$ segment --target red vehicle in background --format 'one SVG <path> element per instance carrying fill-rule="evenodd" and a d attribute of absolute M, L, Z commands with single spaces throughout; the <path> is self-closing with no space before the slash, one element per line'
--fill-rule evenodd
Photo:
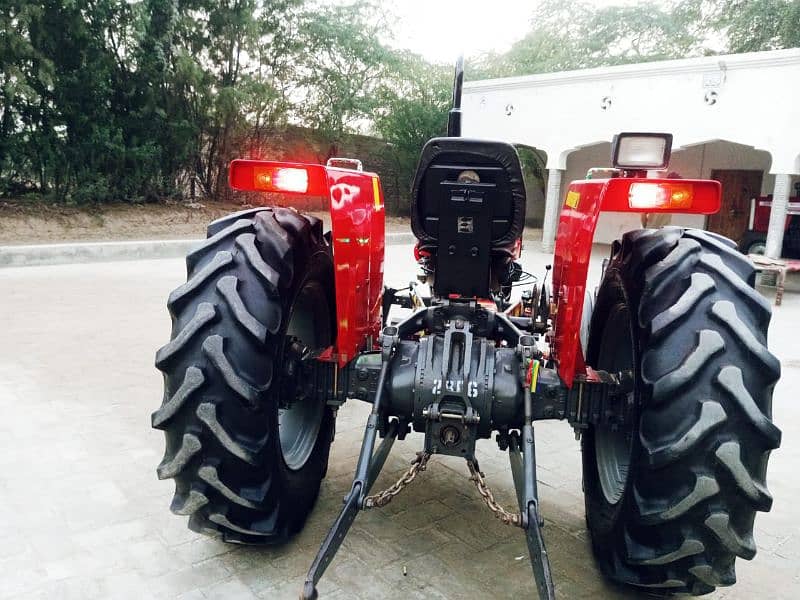
<path fill-rule="evenodd" d="M 772 202 L 772 195 L 755 198 L 751 200 L 749 225 L 739 245 L 741 251 L 745 254 L 764 254 L 766 249 L 766 240 Z M 786 222 L 784 228 L 785 233 L 781 256 L 787 258 L 800 258 L 800 181 L 795 186 L 795 195 L 789 199 Z"/>

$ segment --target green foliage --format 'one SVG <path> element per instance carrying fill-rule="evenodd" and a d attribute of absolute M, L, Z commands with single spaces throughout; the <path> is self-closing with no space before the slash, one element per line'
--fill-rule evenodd
<path fill-rule="evenodd" d="M 326 5 L 307 13 L 304 17 L 300 33 L 303 44 L 299 62 L 301 72 L 299 93 L 305 97 L 301 107 L 307 123 L 334 141 L 371 116 L 377 105 L 376 93 L 398 62 L 398 55 L 380 42 L 386 32 L 386 23 L 380 19 L 374 20 L 371 15 L 381 14 L 378 6 L 364 1 L 351 4 Z"/>
<path fill-rule="evenodd" d="M 401 176 L 410 185 L 420 150 L 429 138 L 446 135 L 447 115 L 451 101 L 452 69 L 447 67 L 431 65 L 418 56 L 410 55 L 395 63 L 393 72 L 376 97 L 381 106 L 374 113 L 374 127 L 378 134 L 390 144 Z"/>
<path fill-rule="evenodd" d="M 275 132 L 292 124 L 314 129 L 335 148 L 349 133 L 370 131 L 382 137 L 404 183 L 410 181 L 420 148 L 428 138 L 445 133 L 452 70 L 391 47 L 391 18 L 376 0 L 0 0 L 0 194 L 19 195 L 33 192 L 63 201 L 86 202 L 114 200 L 145 201 L 168 197 L 225 196 L 227 163 L 237 155 L 260 153 Z M 705 54 L 711 48 L 737 52 L 800 46 L 800 0 L 680 0 L 658 7 L 649 3 L 605 7 L 545 0 L 529 33 L 506 53 L 480 57 L 467 66 L 468 79 L 554 71 Z M 521 151 L 532 181 L 541 181 L 543 165 L 534 153 Z"/>
<path fill-rule="evenodd" d="M 543 152 L 529 146 L 517 145 L 516 149 L 519 156 L 526 190 L 530 193 L 534 188 L 538 188 L 540 193 L 543 195 L 545 191 L 546 158 L 543 154 Z"/>
<path fill-rule="evenodd" d="M 0 10 L 0 194 L 30 190 L 77 202 L 122 199 L 137 201 L 183 195 L 223 196 L 228 161 L 250 146 L 257 147 L 276 129 L 291 121 L 322 129 L 333 141 L 369 118 L 376 106 L 374 96 L 397 53 L 377 42 L 383 24 L 368 21 L 373 7 L 361 2 L 322 9 L 308 0 L 47 0 L 43 2 L 3 0 Z"/>
<path fill-rule="evenodd" d="M 726 34 L 731 52 L 742 52 L 759 51 L 793 47 L 800 47 L 800 0 L 728 0 L 719 3 L 711 20 L 716 29 Z"/>
<path fill-rule="evenodd" d="M 704 43 L 709 32 L 709 25 L 705 18 L 703 0 L 683 0 L 672 5 L 660 6 L 651 3 L 597 8 L 584 3 L 566 3 L 555 0 L 545 0 L 537 14 L 533 28 L 524 38 L 513 45 L 508 52 L 480 57 L 474 66 L 487 76 L 498 77 L 560 71 L 700 55 L 707 52 Z"/>

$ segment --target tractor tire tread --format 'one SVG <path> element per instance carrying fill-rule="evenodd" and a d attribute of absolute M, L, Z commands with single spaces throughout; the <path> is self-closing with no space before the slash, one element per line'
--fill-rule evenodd
<path fill-rule="evenodd" d="M 281 454 L 266 424 L 271 417 L 265 408 L 273 379 L 273 354 L 286 311 L 281 294 L 292 286 L 295 273 L 294 255 L 325 252 L 319 219 L 304 216 L 291 209 L 274 208 L 244 213 L 217 231 L 187 256 L 188 281 L 171 293 L 167 302 L 173 325 L 172 339 L 156 353 L 156 367 L 164 373 L 165 391 L 163 403 L 152 415 L 152 426 L 166 432 L 166 451 L 157 471 L 159 479 L 175 479 L 175 491 L 170 508 L 173 513 L 189 517 L 189 528 L 228 541 L 263 544 L 284 543 L 297 528 L 297 514 L 291 516 L 275 483 L 277 465 L 271 464 Z M 310 490 L 309 511 L 318 490 Z"/>
<path fill-rule="evenodd" d="M 780 445 L 780 431 L 771 421 L 771 392 L 780 374 L 780 361 L 767 349 L 766 340 L 771 306 L 753 289 L 755 269 L 732 242 L 709 232 L 670 227 L 659 230 L 642 230 L 626 234 L 606 271 L 626 280 L 640 329 L 641 373 L 643 392 L 639 441 L 644 459 L 631 466 L 631 509 L 620 517 L 621 524 L 611 551 L 613 558 L 600 561 L 603 572 L 618 581 L 668 593 L 705 593 L 735 582 L 734 558 L 753 559 L 756 549 L 752 531 L 755 511 L 768 511 L 773 503 L 765 482 L 768 453 Z"/>

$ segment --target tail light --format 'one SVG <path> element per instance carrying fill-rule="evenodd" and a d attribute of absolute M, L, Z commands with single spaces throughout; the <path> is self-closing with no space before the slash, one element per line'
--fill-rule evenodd
<path fill-rule="evenodd" d="M 261 168 L 255 167 L 254 174 L 256 182 L 263 181 L 263 185 L 268 188 L 272 186 L 277 190 L 288 192 L 307 193 L 308 189 L 308 171 L 303 168 L 286 167 L 270 168 Z"/>
<path fill-rule="evenodd" d="M 658 184 L 644 183 L 635 183 L 630 186 L 629 193 L 629 204 L 630 208 L 655 209 L 671 208 L 682 209 L 691 207 L 693 199 L 693 186 L 689 185 Z"/>
<path fill-rule="evenodd" d="M 719 210 L 721 202 L 721 187 L 718 181 L 704 180 L 663 179 L 627 178 L 615 178 L 607 181 L 602 200 L 602 210 L 622 212 L 672 212 L 679 213 L 712 214 Z"/>
<path fill-rule="evenodd" d="M 325 167 L 321 165 L 315 165 L 253 160 L 235 160 L 230 163 L 229 182 L 232 188 L 241 191 L 251 191 L 293 193 L 314 196 L 324 196 L 328 194 L 327 178 Z"/>

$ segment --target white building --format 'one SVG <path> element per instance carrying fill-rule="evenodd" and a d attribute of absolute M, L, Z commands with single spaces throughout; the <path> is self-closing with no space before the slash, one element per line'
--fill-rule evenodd
<path fill-rule="evenodd" d="M 737 240 L 748 227 L 750 197 L 774 194 L 767 251 L 772 257 L 780 254 L 787 201 L 800 174 L 800 49 L 785 50 L 648 63 L 465 83 L 462 103 L 464 136 L 504 140 L 533 147 L 546 154 L 548 174 L 545 215 L 529 210 L 529 217 L 543 219 L 543 247 L 552 250 L 558 214 L 568 182 L 584 177 L 589 167 L 610 167 L 610 141 L 615 133 L 626 131 L 671 132 L 674 136 L 671 170 L 686 178 L 715 178 L 723 183 L 723 203 L 721 213 L 712 216 L 674 215 L 672 223 L 707 228 Z M 603 213 L 600 220 L 595 241 L 610 242 L 626 231 L 640 226 L 638 214 Z"/>

